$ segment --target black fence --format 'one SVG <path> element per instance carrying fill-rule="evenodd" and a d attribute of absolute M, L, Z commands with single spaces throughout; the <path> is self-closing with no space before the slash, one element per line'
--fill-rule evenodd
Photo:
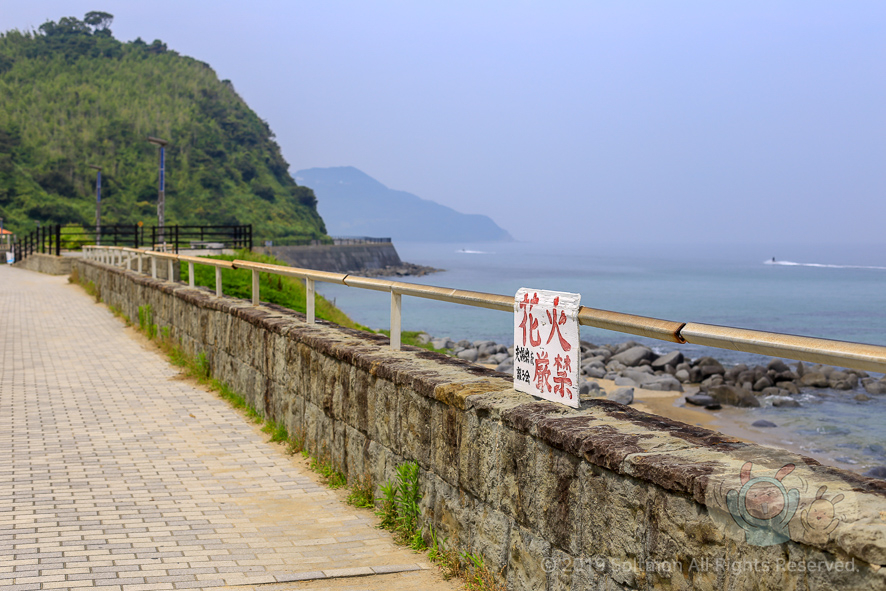
<path fill-rule="evenodd" d="M 189 249 L 221 248 L 232 249 L 252 249 L 253 234 L 251 225 L 226 226 L 196 225 L 182 226 L 176 225 L 164 227 L 161 241 L 159 228 L 155 226 L 121 225 L 102 226 L 98 236 L 94 229 L 77 226 L 50 225 L 41 227 L 26 235 L 19 238 L 13 245 L 15 260 L 19 261 L 34 253 L 39 253 L 60 255 L 62 250 L 70 251 L 81 250 L 84 245 L 99 244 L 109 246 L 123 246 L 137 248 L 150 248 L 159 247 L 165 243 L 167 249 L 176 253 L 182 248 Z"/>
<path fill-rule="evenodd" d="M 160 229 L 154 225 L 150 229 L 150 245 L 160 246 L 163 242 L 167 245 L 167 249 L 177 254 L 181 248 L 190 249 L 222 248 L 239 249 L 253 249 L 253 239 L 252 224 L 248 225 L 228 226 L 213 226 L 183 225 L 165 226 L 162 239 Z M 147 236 L 147 231 L 143 236 Z"/>
<path fill-rule="evenodd" d="M 32 254 L 38 253 L 60 255 L 61 247 L 61 225 L 50 225 L 41 227 L 18 239 L 13 243 L 12 248 L 15 262 L 22 260 Z"/>

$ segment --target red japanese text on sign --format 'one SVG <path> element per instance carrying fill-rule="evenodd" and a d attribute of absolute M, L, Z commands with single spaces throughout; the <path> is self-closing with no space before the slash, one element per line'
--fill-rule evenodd
<path fill-rule="evenodd" d="M 543 291 L 523 288 L 515 295 L 515 346 L 514 365 L 515 389 L 546 399 L 559 402 L 578 408 L 579 403 L 578 391 L 579 345 L 579 336 L 577 315 L 580 302 L 580 294 Z"/>

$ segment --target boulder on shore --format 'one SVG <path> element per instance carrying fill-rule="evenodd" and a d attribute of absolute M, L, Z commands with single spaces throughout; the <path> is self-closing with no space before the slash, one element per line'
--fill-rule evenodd
<path fill-rule="evenodd" d="M 711 388 L 708 392 L 710 396 L 722 404 L 726 404 L 739 407 L 760 407 L 761 403 L 753 393 L 740 387 L 725 384 Z"/>
<path fill-rule="evenodd" d="M 881 380 L 879 381 L 871 381 L 864 384 L 865 390 L 870 394 L 877 395 L 881 395 L 886 394 L 886 381 Z"/>
<path fill-rule="evenodd" d="M 797 401 L 792 398 L 788 396 L 774 396 L 769 399 L 775 407 L 786 408 L 795 408 L 801 406 Z"/>
<path fill-rule="evenodd" d="M 479 353 L 477 349 L 472 348 L 470 349 L 466 349 L 458 353 L 457 356 L 460 359 L 465 360 L 471 362 L 476 362 L 479 356 Z"/>
<path fill-rule="evenodd" d="M 654 360 L 655 356 L 652 350 L 647 347 L 638 345 L 624 351 L 613 356 L 610 361 L 615 360 L 627 367 L 636 367 L 644 363 L 642 362 Z"/>
<path fill-rule="evenodd" d="M 663 369 L 668 365 L 675 368 L 678 365 L 683 362 L 684 358 L 683 354 L 679 351 L 672 351 L 672 352 L 665 354 L 652 361 L 651 366 L 654 369 Z"/>
<path fill-rule="evenodd" d="M 785 372 L 790 371 L 789 367 L 783 360 L 779 359 L 773 359 L 767 364 L 767 369 L 775 371 L 777 373 L 781 373 Z"/>
<path fill-rule="evenodd" d="M 630 387 L 623 387 L 614 391 L 607 396 L 607 399 L 621 404 L 628 405 L 633 402 L 634 394 L 634 389 Z"/>
<path fill-rule="evenodd" d="M 818 372 L 806 372 L 800 379 L 800 385 L 805 386 L 819 388 L 827 388 L 829 385 L 828 377 L 822 373 Z"/>
<path fill-rule="evenodd" d="M 701 406 L 710 410 L 716 410 L 721 408 L 721 404 L 712 397 L 704 394 L 697 394 L 684 397 L 689 404 Z"/>

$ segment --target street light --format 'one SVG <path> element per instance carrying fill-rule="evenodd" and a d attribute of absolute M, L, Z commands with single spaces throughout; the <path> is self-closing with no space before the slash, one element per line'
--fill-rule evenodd
<path fill-rule="evenodd" d="M 168 143 L 168 141 L 150 136 L 146 139 L 151 143 L 159 146 L 160 150 L 159 177 L 159 186 L 157 212 L 158 212 L 158 238 L 161 243 L 165 243 L 164 236 L 165 214 L 165 147 Z"/>
<path fill-rule="evenodd" d="M 96 191 L 96 214 L 95 218 L 96 222 L 96 244 L 100 246 L 101 234 L 101 174 L 102 168 L 103 167 L 89 164 L 88 167 L 97 170 Z"/>

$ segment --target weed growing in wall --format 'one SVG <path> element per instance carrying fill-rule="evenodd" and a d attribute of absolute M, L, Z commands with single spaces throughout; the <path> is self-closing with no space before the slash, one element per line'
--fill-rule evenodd
<path fill-rule="evenodd" d="M 75 267 L 69 276 L 68 283 L 77 284 L 84 288 L 87 294 L 93 297 L 97 303 L 102 303 L 100 288 L 92 281 L 84 281 L 84 279 L 80 277 L 79 272 L 76 267 Z"/>
<path fill-rule="evenodd" d="M 290 439 L 286 428 L 284 424 L 268 420 L 262 428 L 261 431 L 271 436 L 269 442 L 274 443 L 285 443 Z"/>
<path fill-rule="evenodd" d="M 415 461 L 404 463 L 397 467 L 397 478 L 380 486 L 382 495 L 378 500 L 381 509 L 376 513 L 383 520 L 380 526 L 393 532 L 401 542 L 409 545 L 416 550 L 421 550 L 425 548 L 419 523 L 421 494 L 418 480 L 419 474 L 419 466 Z"/>
<path fill-rule="evenodd" d="M 157 326 L 154 322 L 153 310 L 150 304 L 138 306 L 138 312 L 139 330 L 145 333 L 148 338 L 152 340 L 157 336 Z"/>
<path fill-rule="evenodd" d="M 317 473 L 324 478 L 326 485 L 333 489 L 341 488 L 347 485 L 347 478 L 342 472 L 337 471 L 326 453 L 321 454 L 323 455 L 310 457 L 311 461 L 309 466 L 311 470 Z"/>
<path fill-rule="evenodd" d="M 351 490 L 349 495 L 346 500 L 348 504 L 360 508 L 374 508 L 375 504 L 371 475 L 366 473 L 362 476 L 358 476 L 353 479 L 351 483 Z"/>

